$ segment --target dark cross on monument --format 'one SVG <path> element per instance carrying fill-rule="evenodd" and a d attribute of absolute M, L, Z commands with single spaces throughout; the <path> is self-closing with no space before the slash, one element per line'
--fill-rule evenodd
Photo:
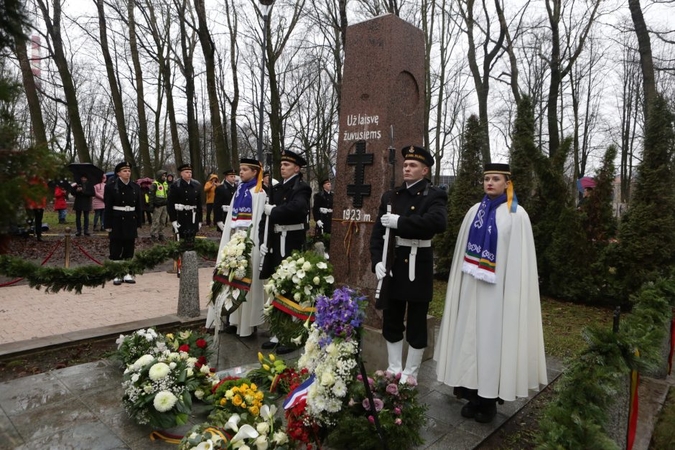
<path fill-rule="evenodd" d="M 355 153 L 347 155 L 347 164 L 355 166 L 354 184 L 347 184 L 347 195 L 353 197 L 353 208 L 361 208 L 363 205 L 363 197 L 371 194 L 371 184 L 364 184 L 365 176 L 365 165 L 372 165 L 374 160 L 374 154 L 370 153 L 366 153 L 366 141 L 361 141 L 356 143 L 356 148 Z"/>

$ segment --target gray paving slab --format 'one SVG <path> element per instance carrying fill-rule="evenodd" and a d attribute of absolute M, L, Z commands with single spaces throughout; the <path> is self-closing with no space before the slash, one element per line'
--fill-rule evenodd
<path fill-rule="evenodd" d="M 31 376 L 0 384 L 0 448 L 111 449 L 175 449 L 174 445 L 148 439 L 152 430 L 146 426 L 138 426 L 129 419 L 122 405 L 122 369 L 107 359 Z M 175 275 L 164 272 L 151 272 L 137 277 L 137 284 L 117 286 L 110 284 L 78 294 L 63 292 L 51 295 L 22 285 L 0 289 L 0 320 L 4 325 L 0 336 L 0 355 L 13 354 L 90 338 L 128 333 L 137 329 L 171 323 L 180 323 L 181 318 L 177 316 L 178 280 Z M 526 403 L 526 399 L 500 406 L 496 422 L 488 425 L 465 419 L 459 413 L 464 402 L 455 399 L 451 388 L 435 381 L 435 363 L 429 359 L 421 367 L 418 389 L 420 398 L 428 407 L 428 420 L 422 432 L 425 443 L 417 448 L 421 450 L 449 449 L 473 449 Z M 256 363 L 261 344 L 269 338 L 269 333 L 262 327 L 250 338 L 222 334 L 220 347 L 211 364 L 219 368 L 234 368 Z M 200 317 L 205 318 L 208 290 L 212 269 L 202 267 L 199 271 Z M 196 411 L 189 424 L 175 432 L 184 432 L 193 424 L 205 420 L 206 411 Z M 549 376 L 552 380 L 562 369 L 562 364 L 552 360 L 549 364 Z M 283 357 L 291 363 L 300 356 L 299 350 Z M 367 370 L 372 371 L 378 368 L 367 364 Z"/>

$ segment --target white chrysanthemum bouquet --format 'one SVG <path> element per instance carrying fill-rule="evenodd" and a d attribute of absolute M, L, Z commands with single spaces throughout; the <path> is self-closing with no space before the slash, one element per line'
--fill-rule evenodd
<path fill-rule="evenodd" d="M 128 414 L 139 424 L 148 424 L 158 429 L 165 429 L 186 423 L 192 408 L 191 393 L 203 389 L 204 384 L 214 384 L 218 382 L 218 378 L 213 374 L 209 366 L 205 364 L 199 366 L 198 359 L 185 352 L 173 352 L 166 350 L 157 355 L 145 354 L 129 365 L 125 371 L 122 385 L 124 389 L 123 404 Z"/>

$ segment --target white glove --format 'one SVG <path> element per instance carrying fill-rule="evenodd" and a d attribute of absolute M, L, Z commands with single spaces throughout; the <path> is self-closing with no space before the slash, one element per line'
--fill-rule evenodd
<path fill-rule="evenodd" d="M 381 221 L 382 225 L 388 228 L 395 229 L 397 229 L 398 219 L 399 221 L 399 215 L 390 213 L 387 213 L 382 216 Z"/>
<path fill-rule="evenodd" d="M 200 230 L 202 226 L 202 224 L 200 221 L 198 224 L 198 230 Z"/>
<path fill-rule="evenodd" d="M 264 243 L 260 245 L 260 256 L 263 257 L 268 253 L 268 249 L 266 245 Z"/>
<path fill-rule="evenodd" d="M 316 226 L 320 228 L 323 228 L 324 226 L 323 222 L 321 221 L 323 220 L 317 220 L 316 222 Z"/>
<path fill-rule="evenodd" d="M 113 231 L 112 230 L 111 228 L 106 228 L 105 231 L 109 233 Z"/>
<path fill-rule="evenodd" d="M 320 207 L 319 210 L 321 214 L 326 214 L 330 211 L 329 210 L 328 208 Z"/>
<path fill-rule="evenodd" d="M 223 231 L 224 229 L 224 223 L 221 221 L 220 221 L 216 223 L 217 226 L 220 231 Z"/>
<path fill-rule="evenodd" d="M 378 281 L 381 280 L 386 277 L 386 268 L 384 263 L 382 262 L 378 262 L 375 267 L 375 273 L 378 280 Z"/>
<path fill-rule="evenodd" d="M 269 216 L 276 205 L 269 204 L 265 204 L 264 207 L 264 213 Z"/>
<path fill-rule="evenodd" d="M 178 229 L 180 228 L 180 224 L 176 221 L 173 221 L 172 224 L 173 229 L 175 234 L 178 234 Z"/>
<path fill-rule="evenodd" d="M 229 212 L 230 210 L 230 206 L 228 205 L 223 205 L 222 207 L 222 211 L 225 212 Z"/>

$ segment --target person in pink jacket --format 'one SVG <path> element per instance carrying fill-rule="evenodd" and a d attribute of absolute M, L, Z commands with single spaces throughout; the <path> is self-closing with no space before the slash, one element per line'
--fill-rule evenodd
<path fill-rule="evenodd" d="M 94 196 L 92 200 L 92 207 L 94 211 L 93 226 L 93 231 L 102 231 L 105 229 L 103 221 L 104 211 L 105 207 L 104 200 L 104 193 L 106 177 L 105 174 L 100 182 L 94 186 Z M 97 228 L 97 225 L 100 218 L 100 228 Z"/>

